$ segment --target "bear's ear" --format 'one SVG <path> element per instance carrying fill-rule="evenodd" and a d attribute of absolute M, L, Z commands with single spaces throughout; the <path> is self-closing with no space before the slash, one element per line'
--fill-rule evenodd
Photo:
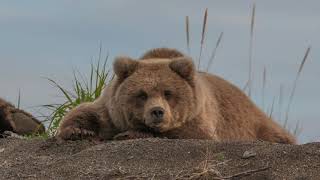
<path fill-rule="evenodd" d="M 135 70 L 138 64 L 138 62 L 128 57 L 121 56 L 123 57 L 116 57 L 113 65 L 114 71 L 117 77 L 121 80 L 123 80 L 130 76 Z"/>
<path fill-rule="evenodd" d="M 170 62 L 169 66 L 171 70 L 175 72 L 183 78 L 190 82 L 193 82 L 195 74 L 195 67 L 193 62 L 190 58 L 186 57 L 182 57 L 180 58 L 176 58 L 171 62 Z"/>

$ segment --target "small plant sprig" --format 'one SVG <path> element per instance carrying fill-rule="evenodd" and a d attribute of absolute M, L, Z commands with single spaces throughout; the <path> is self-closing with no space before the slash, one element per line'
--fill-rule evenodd
<path fill-rule="evenodd" d="M 100 50 L 99 61 L 95 66 L 92 62 L 91 65 L 90 75 L 88 79 L 83 78 L 82 74 L 79 72 L 74 72 L 73 85 L 73 91 L 68 91 L 53 79 L 47 78 L 53 86 L 57 88 L 63 94 L 64 102 L 60 104 L 52 104 L 44 105 L 42 106 L 52 111 L 51 115 L 49 116 L 50 122 L 47 132 L 49 136 L 55 135 L 56 132 L 62 119 L 68 111 L 69 111 L 73 108 L 84 102 L 91 102 L 98 98 L 101 94 L 105 85 L 109 79 L 111 72 L 107 69 L 108 55 L 103 62 L 100 61 L 101 53 L 101 47 Z M 79 75 L 80 77 L 81 80 L 79 80 Z"/>

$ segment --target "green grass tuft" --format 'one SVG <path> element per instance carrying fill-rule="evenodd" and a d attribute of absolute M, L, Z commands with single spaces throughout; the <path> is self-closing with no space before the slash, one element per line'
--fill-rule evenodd
<path fill-rule="evenodd" d="M 98 98 L 101 94 L 105 85 L 110 78 L 109 77 L 111 73 L 107 69 L 108 55 L 102 63 L 101 60 L 101 47 L 100 52 L 99 59 L 98 63 L 95 65 L 91 62 L 90 74 L 88 78 L 84 78 L 84 76 L 79 72 L 74 71 L 73 76 L 73 80 L 72 91 L 70 91 L 60 85 L 54 79 L 47 78 L 50 83 L 59 90 L 59 91 L 63 96 L 64 102 L 60 104 L 54 104 L 42 105 L 46 108 L 53 112 L 51 114 L 48 118 L 50 122 L 47 132 L 48 136 L 52 136 L 56 134 L 58 128 L 61 121 L 67 112 L 68 112 L 75 107 L 84 102 L 91 102 Z"/>

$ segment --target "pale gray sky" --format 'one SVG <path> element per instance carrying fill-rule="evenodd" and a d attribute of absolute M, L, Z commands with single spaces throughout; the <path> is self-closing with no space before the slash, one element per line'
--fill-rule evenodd
<path fill-rule="evenodd" d="M 192 57 L 198 57 L 200 37 L 204 10 L 208 8 L 208 22 L 206 43 L 203 54 L 203 68 L 221 31 L 225 33 L 211 71 L 243 88 L 247 79 L 248 69 L 250 18 L 252 0 L 233 1 L 229 0 L 222 0 L 218 1 L 208 0 L 195 1 L 189 0 L 125 0 L 94 0 L 90 1 L 82 0 L 57 0 L 53 1 L 33 0 L 28 1 L 4 0 L 0 2 L 0 96 L 14 103 L 17 101 L 18 92 L 21 88 L 22 100 L 22 107 L 36 115 L 39 115 L 37 105 L 59 102 L 57 90 L 51 87 L 47 80 L 41 77 L 50 77 L 70 88 L 72 77 L 72 69 L 77 68 L 83 72 L 88 71 L 92 56 L 97 58 L 100 41 L 103 45 L 104 53 L 110 52 L 111 61 L 115 55 L 124 54 L 135 57 L 142 54 L 145 50 L 155 47 L 171 47 L 186 51 L 184 19 L 187 14 L 190 18 L 191 38 L 191 52 Z M 293 127 L 299 119 L 302 126 L 302 132 L 299 138 L 300 142 L 320 141 L 319 120 L 320 83 L 319 85 L 320 70 L 320 35 L 320 1 L 314 0 L 303 1 L 293 0 L 256 0 L 256 20 L 253 57 L 255 78 L 254 101 L 262 107 L 261 93 L 263 67 L 266 66 L 268 79 L 266 98 L 266 106 L 270 107 L 273 97 L 279 95 L 280 83 L 285 85 L 285 105 L 288 98 L 296 72 L 307 47 L 312 44 L 312 49 L 307 63 L 300 79 L 292 106 L 290 117 L 290 123 Z"/>

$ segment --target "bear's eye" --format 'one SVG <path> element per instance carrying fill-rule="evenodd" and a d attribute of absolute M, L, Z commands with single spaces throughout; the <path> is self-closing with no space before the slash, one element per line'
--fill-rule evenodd
<path fill-rule="evenodd" d="M 148 96 L 146 92 L 141 90 L 141 91 L 138 92 L 136 96 L 137 98 L 144 101 L 147 100 Z"/>
<path fill-rule="evenodd" d="M 164 93 L 164 95 L 166 99 L 170 99 L 172 96 L 172 92 L 169 90 L 165 90 Z"/>

